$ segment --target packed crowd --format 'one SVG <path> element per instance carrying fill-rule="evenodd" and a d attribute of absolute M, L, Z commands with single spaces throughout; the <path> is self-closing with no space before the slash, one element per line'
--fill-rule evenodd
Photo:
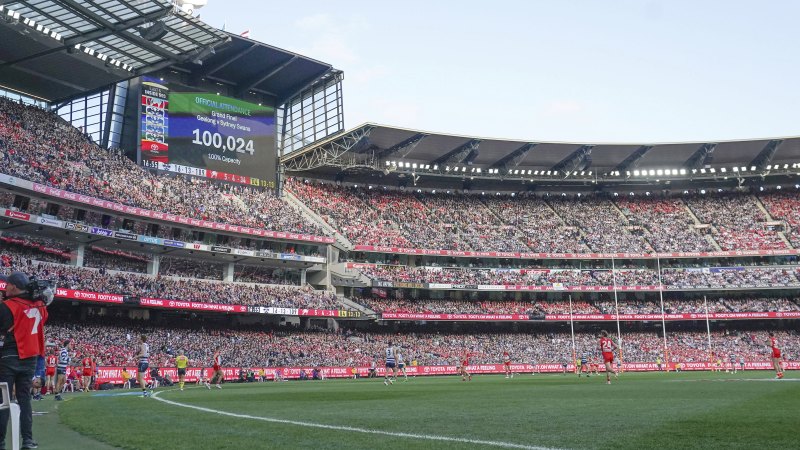
<path fill-rule="evenodd" d="M 392 245 L 404 247 L 410 247 L 411 243 L 404 239 L 401 235 L 397 224 L 381 217 L 354 193 L 358 188 L 345 187 L 328 184 L 306 182 L 293 178 L 288 178 L 285 187 L 324 220 L 328 224 L 337 230 L 354 243 L 369 245 Z"/>
<path fill-rule="evenodd" d="M 767 218 L 757 205 L 754 197 L 741 194 L 720 195 L 710 196 L 700 196 L 689 198 L 687 204 L 702 223 L 714 225 L 717 233 L 714 237 L 722 250 L 771 249 L 783 249 L 788 247 L 776 231 L 769 230 L 765 225 Z"/>
<path fill-rule="evenodd" d="M 655 287 L 659 285 L 658 272 L 650 269 L 620 269 L 613 271 L 606 269 L 482 269 L 398 266 L 392 265 L 373 265 L 360 268 L 361 272 L 374 280 L 395 282 L 460 284 L 469 285 L 504 285 L 549 286 L 560 284 L 564 286 L 643 286 Z M 775 266 L 769 267 L 738 266 L 723 268 L 663 268 L 661 281 L 667 289 L 720 287 L 785 287 L 800 286 L 800 269 L 796 267 Z"/>
<path fill-rule="evenodd" d="M 51 113 L 35 107 L 20 104 L 7 99 L 0 99 L 0 158 L 3 162 L 3 173 L 66 190 L 125 204 L 193 218 L 247 226 L 263 229 L 322 235 L 322 229 L 303 218 L 298 212 L 276 197 L 272 190 L 218 183 L 191 177 L 155 175 L 143 169 L 134 162 L 116 152 L 106 150 L 89 141 L 81 132 Z"/>
<path fill-rule="evenodd" d="M 298 285 L 300 281 L 298 272 L 282 269 L 270 268 L 257 266 L 243 265 L 236 265 L 234 273 L 234 281 L 241 282 L 268 284 Z"/>
<path fill-rule="evenodd" d="M 529 251 L 548 253 L 684 251 L 715 251 L 714 240 L 723 250 L 787 248 L 776 231 L 766 226 L 766 216 L 759 208 L 755 197 L 745 194 L 726 194 L 679 198 L 634 197 L 617 199 L 519 196 L 408 192 L 374 188 L 337 186 L 309 181 L 291 180 L 286 186 L 331 225 L 342 232 L 355 244 L 459 250 Z M 776 218 L 786 218 L 793 230 L 800 222 L 797 201 L 790 194 L 764 196 L 764 202 Z"/>
<path fill-rule="evenodd" d="M 773 219 L 786 221 L 788 228 L 784 233 L 795 248 L 800 248 L 800 196 L 795 192 L 783 192 L 780 191 L 758 196 L 765 206 Z"/>
<path fill-rule="evenodd" d="M 426 300 L 383 299 L 379 298 L 356 298 L 355 301 L 376 312 L 411 313 L 442 314 L 540 314 L 541 312 L 536 303 L 530 302 L 504 301 L 485 301 L 451 300 L 436 299 Z"/>
<path fill-rule="evenodd" d="M 99 269 L 87 268 L 40 262 L 22 258 L 12 255 L 13 265 L 6 267 L 0 267 L 0 272 L 7 274 L 16 269 L 41 279 L 53 280 L 61 288 L 142 297 L 214 303 L 272 307 L 327 309 L 339 309 L 343 308 L 334 294 L 316 291 L 307 286 L 300 287 L 246 283 L 228 283 L 162 276 L 153 277 L 148 275 Z"/>
<path fill-rule="evenodd" d="M 743 267 L 694 269 L 674 268 L 663 268 L 662 273 L 662 281 L 665 287 L 677 289 L 684 288 L 740 288 L 751 287 L 762 288 L 795 287 L 800 286 L 800 269 L 779 266 L 774 268 L 761 267 L 763 268 Z"/>
<path fill-rule="evenodd" d="M 223 280 L 223 265 L 209 261 L 202 261 L 179 258 L 167 257 L 165 256 L 160 258 L 159 272 L 161 275 L 195 279 L 212 280 Z"/>
<path fill-rule="evenodd" d="M 582 236 L 588 247 L 594 252 L 616 252 L 620 251 L 642 253 L 652 252 L 652 248 L 643 237 L 644 231 L 633 226 L 614 204 L 611 200 L 603 199 L 588 199 L 584 200 L 560 198 L 550 200 L 549 203 L 552 207 L 564 220 L 566 224 L 582 229 Z"/>
<path fill-rule="evenodd" d="M 472 364 L 501 363 L 503 352 L 510 352 L 513 361 L 521 363 L 566 363 L 571 361 L 573 353 L 571 334 L 567 333 L 436 333 L 414 332 L 398 334 L 347 330 L 331 331 L 316 331 L 238 330 L 192 327 L 174 327 L 165 328 L 133 323 L 111 325 L 93 318 L 83 322 L 51 322 L 46 329 L 49 341 L 72 339 L 75 343 L 75 352 L 80 355 L 89 354 L 97 357 L 99 365 L 134 366 L 138 335 L 146 334 L 151 347 L 151 367 L 174 367 L 174 356 L 177 350 L 184 350 L 191 366 L 209 367 L 214 349 L 219 345 L 226 366 L 240 367 L 289 366 L 368 366 L 373 362 L 382 364 L 381 356 L 389 341 L 400 348 L 408 361 L 415 360 L 420 365 L 452 365 L 468 351 Z M 767 333 L 759 331 L 734 333 L 712 332 L 712 348 L 708 347 L 708 335 L 704 332 L 667 332 L 667 343 L 670 360 L 684 362 L 708 362 L 713 354 L 727 359 L 732 355 L 750 361 L 769 361 L 764 343 Z M 624 332 L 622 336 L 622 356 L 625 362 L 653 362 L 658 358 L 665 358 L 663 337 L 647 332 Z M 576 333 L 575 338 L 576 355 L 588 354 L 591 360 L 598 361 L 597 338 L 593 333 Z M 796 360 L 800 355 L 800 336 L 795 332 L 776 332 L 787 360 Z"/>
<path fill-rule="evenodd" d="M 570 253 L 590 251 L 605 252 L 698 251 L 714 249 L 699 230 L 686 206 L 696 215 L 700 223 L 713 225 L 712 236 L 723 250 L 787 248 L 787 243 L 769 225 L 754 196 L 743 194 L 696 196 L 684 200 L 643 198 L 616 200 L 596 198 L 571 199 L 556 197 L 545 199 L 522 196 L 516 198 L 466 194 L 401 192 L 392 190 L 342 187 L 290 180 L 286 187 L 355 244 L 459 250 L 528 251 Z M 123 203 L 189 217 L 282 231 L 323 234 L 322 230 L 268 190 L 218 183 L 196 178 L 152 174 L 118 153 L 97 147 L 79 131 L 50 113 L 0 98 L 0 156 L 6 173 L 63 189 Z M 785 219 L 790 227 L 786 235 L 797 244 L 798 204 L 791 194 L 768 194 L 761 198 L 776 219 Z M 168 237 L 169 227 L 155 228 L 143 223 L 132 223 L 134 232 Z"/>
<path fill-rule="evenodd" d="M 431 217 L 435 218 L 444 225 L 445 230 L 454 231 L 464 246 L 456 249 L 490 249 L 506 252 L 512 252 L 529 251 L 529 247 L 523 243 L 522 232 L 516 227 L 501 220 L 479 197 L 463 194 L 440 193 L 419 196 L 420 203 L 426 206 Z"/>
<path fill-rule="evenodd" d="M 609 286 L 614 284 L 614 277 L 611 270 L 549 269 L 480 269 L 376 265 L 363 267 L 359 270 L 367 276 L 376 280 L 397 282 L 462 284 L 471 285 L 524 285 L 528 286 L 561 284 L 567 286 Z M 645 270 L 623 270 L 616 273 L 616 281 L 618 285 L 645 285 L 649 286 L 657 284 L 657 277 L 653 271 Z M 625 284 L 627 283 L 645 283 L 643 284 Z"/>
<path fill-rule="evenodd" d="M 630 223 L 640 227 L 645 231 L 645 237 L 655 250 L 661 252 L 673 251 L 692 252 L 711 251 L 716 250 L 704 236 L 698 232 L 694 222 L 686 209 L 686 205 L 677 199 L 659 199 L 638 197 L 634 200 L 629 198 L 615 201 L 618 206 Z"/>
<path fill-rule="evenodd" d="M 490 196 L 484 200 L 488 208 L 506 223 L 519 229 L 528 248 L 535 252 L 552 253 L 556 252 L 577 253 L 589 252 L 587 245 L 583 242 L 579 228 L 566 226 L 562 220 L 544 200 L 534 197 Z"/>
<path fill-rule="evenodd" d="M 661 303 L 655 299 L 620 299 L 616 302 L 612 299 L 588 300 L 574 300 L 571 305 L 566 301 L 540 300 L 523 301 L 497 300 L 408 299 L 371 298 L 365 297 L 354 300 L 376 312 L 450 314 L 527 314 L 532 315 L 555 314 L 569 314 L 571 309 L 573 314 L 617 314 L 617 307 L 620 314 L 661 314 Z M 711 296 L 707 302 L 701 298 L 666 298 L 664 302 L 664 314 L 705 313 L 707 309 L 711 313 L 750 312 L 777 312 L 800 311 L 798 299 L 782 298 L 719 297 Z"/>
<path fill-rule="evenodd" d="M 85 267 L 98 268 L 120 271 L 140 273 L 147 273 L 150 256 L 133 252 L 114 250 L 96 246 L 91 246 L 84 253 L 84 258 L 83 263 Z"/>
<path fill-rule="evenodd" d="M 68 263 L 72 257 L 73 250 L 62 242 L 40 237 L 33 238 L 25 235 L 5 231 L 0 236 L 0 267 L 10 267 L 21 264 L 28 260 L 35 260 L 58 263 Z"/>

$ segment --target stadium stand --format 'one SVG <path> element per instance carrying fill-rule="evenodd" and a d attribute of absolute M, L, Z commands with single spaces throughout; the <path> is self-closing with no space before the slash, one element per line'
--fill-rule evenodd
<path fill-rule="evenodd" d="M 355 364 L 368 366 L 374 360 L 380 361 L 382 352 L 390 340 L 405 349 L 406 354 L 423 365 L 450 365 L 467 350 L 471 353 L 475 364 L 500 362 L 503 351 L 509 351 L 517 362 L 558 363 L 570 360 L 572 353 L 570 334 L 549 332 L 535 333 L 490 333 L 471 330 L 463 333 L 441 332 L 392 333 L 350 330 L 329 331 L 237 330 L 201 325 L 173 325 L 165 327 L 120 320 L 109 326 L 101 316 L 84 321 L 54 321 L 48 329 L 54 338 L 59 340 L 79 336 L 76 352 L 96 354 L 103 365 L 134 365 L 134 347 L 132 339 L 143 333 L 148 335 L 156 354 L 151 356 L 152 366 L 170 366 L 175 349 L 185 349 L 191 365 L 208 365 L 215 347 L 220 346 L 230 366 L 248 367 L 257 366 L 349 366 Z M 712 332 L 712 349 L 717 353 L 727 355 L 734 354 L 750 361 L 764 359 L 763 342 L 767 335 L 761 331 Z M 678 331 L 668 333 L 668 348 L 673 360 L 685 362 L 710 361 L 706 332 Z M 663 339 L 653 332 L 627 332 L 623 334 L 625 360 L 629 362 L 652 362 L 663 355 Z M 794 331 L 776 332 L 790 359 L 800 353 L 800 336 Z M 579 332 L 575 337 L 579 355 L 587 351 L 596 360 L 596 334 Z"/>
<path fill-rule="evenodd" d="M 688 199 L 687 204 L 696 215 L 703 223 L 713 225 L 718 232 L 714 237 L 723 250 L 768 249 L 782 249 L 788 247 L 775 232 L 764 228 L 764 223 L 768 221 L 764 214 L 756 205 L 756 200 L 753 196 L 742 194 L 721 194 L 712 196 L 695 196 Z"/>
<path fill-rule="evenodd" d="M 271 190 L 219 183 L 183 176 L 162 176 L 152 174 L 117 152 L 103 149 L 91 142 L 75 128 L 70 126 L 53 114 L 35 107 L 0 98 L 0 160 L 4 161 L 3 168 L 4 173 L 69 191 L 143 208 L 149 208 L 193 218 L 280 231 L 323 235 L 323 231 L 275 196 Z"/>

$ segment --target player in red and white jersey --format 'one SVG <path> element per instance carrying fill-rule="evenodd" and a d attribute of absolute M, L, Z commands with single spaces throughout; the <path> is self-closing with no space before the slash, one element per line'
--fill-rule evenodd
<path fill-rule="evenodd" d="M 505 373 L 505 378 L 513 378 L 513 374 L 511 371 L 511 359 L 510 355 L 508 351 L 504 351 L 503 354 L 503 365 Z"/>
<path fill-rule="evenodd" d="M 55 353 L 55 348 L 51 346 L 49 349 L 49 353 L 45 359 L 45 365 L 46 369 L 45 374 L 45 385 L 46 391 L 45 395 L 55 390 L 55 380 L 57 361 L 58 359 Z"/>
<path fill-rule="evenodd" d="M 462 382 L 467 380 L 471 381 L 471 374 L 467 371 L 467 367 L 469 364 L 469 359 L 471 355 L 469 351 L 465 351 L 461 359 L 460 364 L 460 373 L 462 377 Z"/>
<path fill-rule="evenodd" d="M 615 378 L 619 376 L 613 367 L 614 357 L 614 352 L 617 348 L 616 344 L 609 336 L 607 330 L 602 330 L 599 342 L 599 348 L 601 352 L 605 366 L 606 372 L 607 384 L 611 384 L 610 375 L 613 370 Z"/>
<path fill-rule="evenodd" d="M 206 381 L 206 387 L 210 390 L 210 384 L 215 384 L 218 389 L 222 389 L 220 384 L 224 378 L 224 374 L 222 370 L 222 359 L 219 346 L 215 350 L 212 361 L 213 374 L 211 378 L 210 383 Z"/>
<path fill-rule="evenodd" d="M 91 380 L 93 373 L 93 364 L 92 359 L 87 353 L 82 359 L 82 379 L 84 388 L 83 391 L 86 392 L 90 391 Z"/>
<path fill-rule="evenodd" d="M 769 339 L 766 343 L 770 346 L 771 350 L 771 358 L 773 366 L 776 372 L 776 378 L 780 379 L 784 377 L 783 369 L 781 365 L 781 352 L 776 339 L 773 332 L 769 332 Z"/>

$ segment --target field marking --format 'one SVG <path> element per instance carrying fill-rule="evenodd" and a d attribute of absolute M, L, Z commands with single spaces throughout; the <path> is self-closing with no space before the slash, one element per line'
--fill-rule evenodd
<path fill-rule="evenodd" d="M 701 379 L 679 380 L 663 380 L 670 382 L 782 382 L 800 382 L 800 378 L 785 378 L 781 379 L 771 378 L 729 378 L 727 379 Z"/>
<path fill-rule="evenodd" d="M 142 393 L 137 391 L 128 391 L 126 392 L 103 392 L 92 394 L 92 397 L 110 397 L 131 396 L 142 396 Z"/>
<path fill-rule="evenodd" d="M 293 425 L 297 426 L 368 434 L 425 440 L 450 442 L 490 446 L 505 448 L 533 450 L 557 450 L 553 448 L 505 442 L 432 435 L 396 432 L 354 427 L 324 424 L 318 423 L 266 417 L 232 413 L 173 401 L 161 398 L 159 394 L 173 390 L 155 392 L 151 397 L 156 400 L 172 405 L 220 415 L 243 419 L 248 419 L 274 423 Z"/>

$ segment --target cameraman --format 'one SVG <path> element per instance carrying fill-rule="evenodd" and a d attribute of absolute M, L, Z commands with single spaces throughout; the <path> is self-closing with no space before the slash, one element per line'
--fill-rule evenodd
<path fill-rule="evenodd" d="M 32 436 L 32 414 L 30 394 L 32 381 L 35 372 L 38 356 L 44 356 L 44 324 L 48 319 L 47 305 L 52 299 L 53 290 L 49 290 L 49 298 L 33 300 L 42 296 L 38 284 L 32 283 L 23 272 L 13 272 L 6 279 L 5 301 L 0 306 L 0 330 L 4 330 L 4 340 L 0 352 L 0 382 L 8 383 L 9 391 L 15 392 L 20 409 L 20 420 L 23 449 L 39 448 Z M 9 410 L 1 410 L 0 415 L 0 449 L 4 449 L 9 415 Z"/>

